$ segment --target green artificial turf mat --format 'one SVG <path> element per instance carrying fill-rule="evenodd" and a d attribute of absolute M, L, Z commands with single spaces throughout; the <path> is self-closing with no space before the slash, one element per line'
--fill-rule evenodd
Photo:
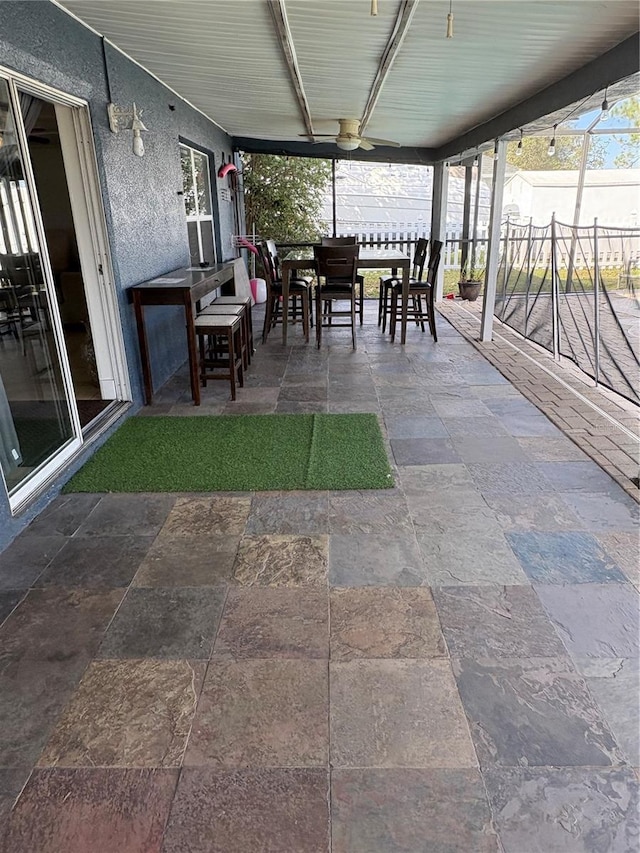
<path fill-rule="evenodd" d="M 376 414 L 273 414 L 269 415 L 246 415 L 171 417 L 132 417 L 104 444 L 64 488 L 64 492 L 174 492 L 291 490 L 296 489 L 330 490 L 390 488 L 394 483 Z"/>

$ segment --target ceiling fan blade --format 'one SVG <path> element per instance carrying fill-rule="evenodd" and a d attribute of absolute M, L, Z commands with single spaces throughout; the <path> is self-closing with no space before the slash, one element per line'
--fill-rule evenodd
<path fill-rule="evenodd" d="M 400 143 L 393 141 L 375 138 L 371 137 L 367 137 L 368 141 L 376 145 L 382 145 L 390 147 L 402 147 Z"/>
<path fill-rule="evenodd" d="M 335 138 L 336 134 L 310 134 L 304 133 L 306 134 L 298 134 L 299 137 L 305 137 L 307 138 L 311 136 L 315 138 L 316 137 L 321 138 L 319 137 L 326 138 Z"/>
<path fill-rule="evenodd" d="M 367 151 L 373 150 L 375 146 L 372 144 L 371 140 L 367 139 L 361 139 L 359 147 L 364 150 Z"/>

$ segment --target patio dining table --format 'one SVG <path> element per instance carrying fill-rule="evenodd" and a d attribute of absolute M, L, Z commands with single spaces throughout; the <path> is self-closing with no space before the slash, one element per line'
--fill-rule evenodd
<path fill-rule="evenodd" d="M 358 263 L 358 269 L 390 269 L 392 275 L 397 275 L 401 270 L 402 280 L 401 342 L 405 345 L 406 339 L 407 315 L 409 296 L 409 283 L 411 259 L 397 249 L 376 247 L 362 247 L 359 252 Z M 288 305 L 290 273 L 298 271 L 315 271 L 315 267 L 311 247 L 307 250 L 294 250 L 281 260 L 282 287 L 283 293 L 283 305 Z M 287 344 L 287 311 L 282 311 L 282 324 L 283 344 Z M 396 330 L 392 329 L 392 341 Z"/>

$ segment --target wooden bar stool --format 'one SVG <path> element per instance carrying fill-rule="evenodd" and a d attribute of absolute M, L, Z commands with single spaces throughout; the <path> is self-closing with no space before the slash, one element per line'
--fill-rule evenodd
<path fill-rule="evenodd" d="M 200 378 L 204 388 L 209 380 L 229 380 L 231 388 L 231 399 L 236 400 L 236 384 L 243 388 L 243 364 L 242 347 L 243 329 L 242 316 L 233 314 L 200 315 L 195 318 L 195 330 L 198 337 L 200 358 Z M 214 373 L 215 369 L 223 372 Z"/>
<path fill-rule="evenodd" d="M 252 310 L 251 297 L 238 295 L 218 296 L 212 304 L 241 305 L 245 307 L 246 311 L 247 324 L 249 348 L 249 362 L 255 352 L 254 343 L 252 319 Z"/>
<path fill-rule="evenodd" d="M 244 305 L 230 304 L 219 304 L 216 300 L 200 312 L 197 316 L 227 316 L 234 315 L 240 317 L 242 328 L 242 355 L 244 368 L 247 369 L 250 362 L 249 328 L 246 308 Z"/>

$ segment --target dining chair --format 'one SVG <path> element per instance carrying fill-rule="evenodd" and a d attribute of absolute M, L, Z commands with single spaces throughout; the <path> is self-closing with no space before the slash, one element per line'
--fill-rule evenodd
<path fill-rule="evenodd" d="M 380 277 L 379 289 L 378 326 L 382 325 L 382 331 L 385 332 L 388 314 L 389 314 L 391 289 L 394 285 L 401 282 L 401 278 L 396 275 Z M 410 274 L 410 286 L 421 282 L 425 265 L 429 242 L 426 238 L 419 238 L 416 243 L 412 263 L 412 268 Z"/>
<path fill-rule="evenodd" d="M 267 297 L 262 339 L 263 345 L 266 341 L 269 331 L 275 327 L 282 317 L 281 311 L 292 312 L 294 321 L 296 319 L 297 307 L 297 299 L 301 300 L 303 330 L 307 343 L 309 339 L 310 305 L 310 284 L 307 279 L 299 278 L 289 278 L 289 305 L 281 305 L 283 290 L 282 279 L 277 276 L 275 261 L 265 241 L 257 244 L 258 254 L 262 265 L 267 288 Z"/>
<path fill-rule="evenodd" d="M 425 281 L 417 281 L 409 284 L 409 297 L 410 303 L 407 307 L 407 317 L 414 319 L 424 333 L 425 329 L 424 322 L 427 321 L 435 343 L 437 341 L 437 334 L 435 322 L 434 299 L 436 278 L 441 257 L 443 242 L 438 240 L 429 240 L 429 256 Z M 402 313 L 402 282 L 398 281 L 391 286 L 390 329 L 392 342 L 395 337 L 396 322 L 398 311 L 398 300 L 400 300 Z M 423 296 L 425 301 L 424 309 L 422 303 Z"/>
<path fill-rule="evenodd" d="M 316 309 L 316 336 L 317 348 L 321 347 L 322 327 L 350 327 L 352 331 L 352 347 L 356 350 L 356 302 L 357 268 L 359 249 L 357 244 L 339 246 L 314 246 L 314 258 L 318 280 L 315 293 Z M 332 303 L 337 300 L 349 300 L 349 309 L 335 310 Z M 334 318 L 349 317 L 349 322 L 335 323 Z M 326 305 L 331 306 L 325 314 L 322 308 Z"/>
<path fill-rule="evenodd" d="M 321 245 L 330 247 L 358 245 L 357 236 L 346 235 L 348 236 L 329 237 L 325 236 L 321 237 Z M 356 282 L 358 286 L 358 294 L 357 298 L 358 312 L 360 325 L 363 324 L 364 296 L 364 275 L 356 274 Z"/>

